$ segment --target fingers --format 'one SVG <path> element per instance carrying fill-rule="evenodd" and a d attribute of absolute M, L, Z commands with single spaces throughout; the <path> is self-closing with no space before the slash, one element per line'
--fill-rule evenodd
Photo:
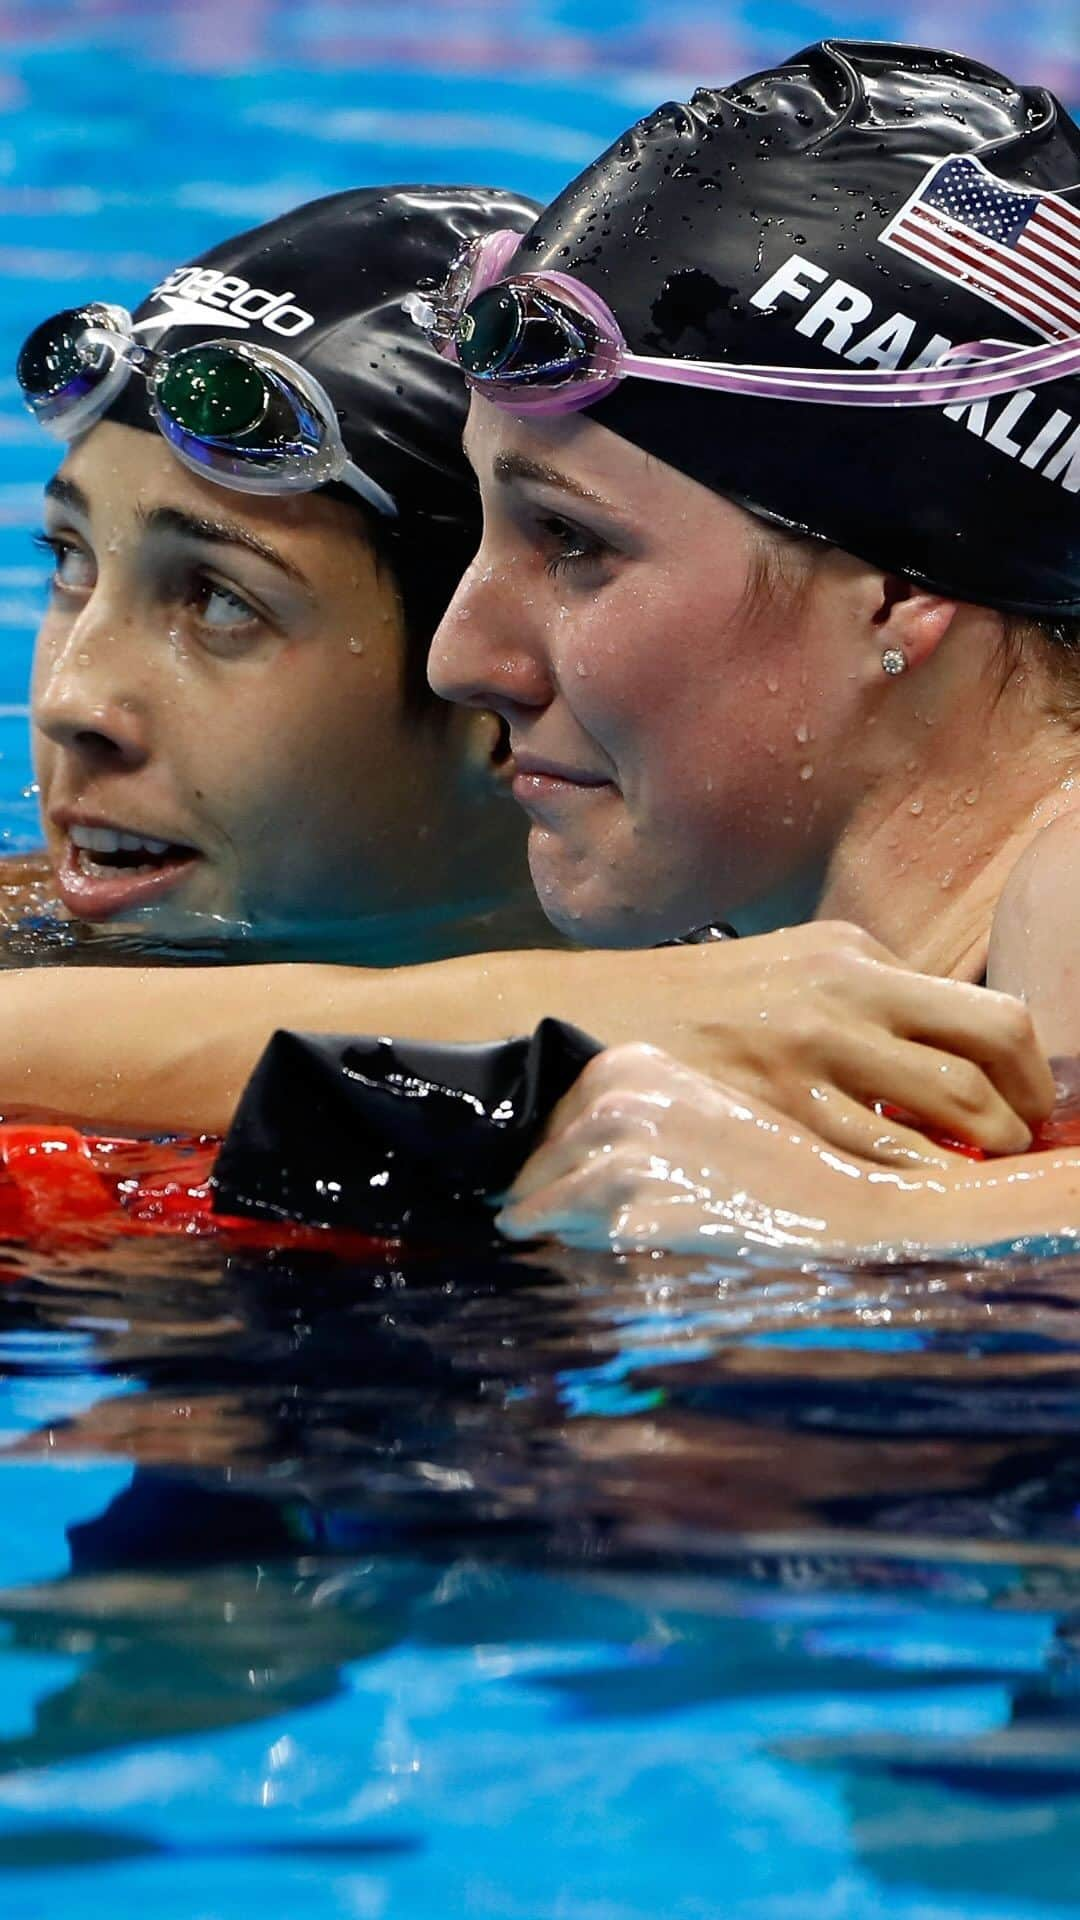
<path fill-rule="evenodd" d="M 507 1205 L 525 1202 L 542 1189 L 549 1189 L 595 1154 L 607 1153 L 632 1136 L 653 1131 L 649 1092 L 638 1089 L 637 1081 L 662 1059 L 666 1071 L 679 1070 L 656 1050 L 645 1046 L 624 1046 L 596 1056 L 552 1112 L 542 1141 L 520 1170 L 504 1200 Z"/>
<path fill-rule="evenodd" d="M 575 1153 L 562 1173 L 521 1200 L 513 1194 L 496 1217 L 495 1225 L 508 1240 L 523 1241 L 557 1238 L 562 1244 L 579 1249 L 620 1248 L 626 1235 L 634 1245 L 648 1243 L 674 1247 L 684 1235 L 659 1225 L 659 1214 L 669 1217 L 680 1211 L 679 1202 L 688 1197 L 693 1220 L 680 1222 L 680 1227 L 691 1229 L 707 1205 L 710 1196 L 694 1191 L 691 1195 L 669 1175 L 658 1175 L 640 1152 L 625 1143 L 610 1156 L 595 1152 Z M 652 1190 L 655 1195 L 651 1207 L 641 1208 L 642 1196 Z M 651 1221 L 647 1232 L 644 1226 L 646 1216 Z"/>
<path fill-rule="evenodd" d="M 983 1026 L 973 1032 L 969 1049 L 970 1057 L 982 1065 L 1004 1098 L 1031 1126 L 1046 1118 L 1055 1104 L 1056 1091 L 1052 1072 L 1028 1008 L 1010 996 L 996 993 L 984 988 L 972 988 L 972 992 L 980 996 Z M 980 1043 L 988 1019 L 996 1051 L 991 1057 Z"/>
<path fill-rule="evenodd" d="M 495 1220 L 505 1238 L 517 1242 L 555 1238 L 574 1248 L 642 1246 L 687 1249 L 728 1243 L 819 1250 L 835 1229 L 824 1196 L 840 1194 L 839 1245 L 850 1238 L 849 1215 L 868 1214 L 867 1240 L 878 1243 L 883 1196 L 862 1178 L 875 1161 L 918 1174 L 948 1167 L 948 1156 L 908 1129 L 877 1118 L 848 1094 L 830 1093 L 822 1103 L 815 1133 L 789 1127 L 778 1113 L 652 1049 L 623 1046 L 594 1060 L 558 1113 L 564 1118 L 526 1163 Z M 909 1059 L 932 1050 L 873 1033 L 874 1041 Z M 1001 1098 L 982 1075 L 987 1105 Z M 872 1062 L 870 1070 L 880 1077 L 885 1068 Z"/>
<path fill-rule="evenodd" d="M 537 1193 L 548 1190 L 572 1169 L 582 1150 L 578 1137 L 581 1126 L 580 1121 L 551 1135 L 537 1148 L 520 1169 L 510 1188 L 503 1197 L 503 1208 L 520 1205 L 534 1198 Z"/>
<path fill-rule="evenodd" d="M 495 1226 L 506 1238 L 518 1241 L 557 1237 L 570 1246 L 604 1246 L 609 1240 L 611 1207 L 617 1182 L 609 1178 L 599 1183 L 595 1176 L 595 1160 L 604 1148 L 591 1151 L 578 1125 L 552 1143 L 553 1152 L 542 1149 L 528 1162 L 495 1218 Z M 604 1193 L 604 1206 L 597 1204 L 601 1187 Z"/>
<path fill-rule="evenodd" d="M 517 1242 L 526 1242 L 557 1237 L 569 1246 L 594 1247 L 607 1245 L 609 1237 L 606 1228 L 596 1215 L 575 1208 L 569 1196 L 568 1183 L 562 1182 L 542 1189 L 539 1195 L 528 1201 L 508 1203 L 495 1217 L 496 1228 L 506 1239 Z"/>
<path fill-rule="evenodd" d="M 651 1162 L 660 1118 L 670 1103 L 659 1088 L 676 1088 L 697 1077 L 659 1050 L 643 1044 L 633 1043 L 610 1049 L 592 1059 L 551 1114 L 543 1141 L 521 1168 L 496 1217 L 496 1226 L 508 1239 L 525 1240 L 555 1236 L 570 1246 L 590 1248 L 609 1244 L 614 1214 Z"/>
<path fill-rule="evenodd" d="M 956 1157 L 921 1133 L 891 1118 L 884 1118 L 849 1095 L 835 1092 L 813 1102 L 802 1118 L 824 1143 L 855 1159 L 915 1170 L 944 1169 L 956 1164 Z"/>
<path fill-rule="evenodd" d="M 855 1060 L 852 1072 L 842 1076 L 846 1091 L 903 1108 L 924 1125 L 994 1155 L 1024 1152 L 1031 1142 L 1029 1127 L 997 1089 L 990 1075 L 975 1062 L 932 1046 L 900 1040 L 880 1029 L 859 1025 L 850 1031 Z"/>
<path fill-rule="evenodd" d="M 985 988 L 899 972 L 890 983 L 891 1011 L 887 1019 L 891 1029 L 978 1064 L 1004 1101 L 1030 1126 L 1047 1116 L 1053 1107 L 1055 1095 L 1052 1073 L 1036 1035 L 1031 1015 L 1020 1001 Z"/>

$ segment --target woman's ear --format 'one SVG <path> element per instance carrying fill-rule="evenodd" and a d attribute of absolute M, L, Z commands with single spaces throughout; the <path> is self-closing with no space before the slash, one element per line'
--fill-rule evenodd
<path fill-rule="evenodd" d="M 877 604 L 871 617 L 877 643 L 883 652 L 893 649 L 903 656 L 904 666 L 909 669 L 918 667 L 933 656 L 951 628 L 959 608 L 959 603 L 914 584 L 897 575 L 878 576 Z"/>

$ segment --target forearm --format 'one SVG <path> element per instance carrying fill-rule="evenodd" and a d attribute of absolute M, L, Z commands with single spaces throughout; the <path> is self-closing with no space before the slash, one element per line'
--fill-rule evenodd
<path fill-rule="evenodd" d="M 977 1162 L 950 1158 L 947 1165 L 907 1172 L 821 1153 L 820 1145 L 804 1138 L 795 1157 L 778 1155 L 767 1187 L 761 1182 L 759 1193 L 769 1193 L 766 1203 L 740 1196 L 744 1227 L 765 1216 L 778 1220 L 781 1207 L 796 1222 L 792 1241 L 805 1253 L 825 1257 L 874 1257 L 909 1253 L 918 1258 L 1003 1247 L 1020 1240 L 1075 1235 L 1080 1243 L 1080 1147 Z M 729 1198 L 712 1194 L 700 1214 L 700 1245 L 714 1238 L 717 1201 Z M 815 1164 L 813 1170 L 801 1159 L 808 1148 Z"/>
<path fill-rule="evenodd" d="M 866 953 L 855 930 L 816 927 L 740 942 L 636 952 L 521 950 L 467 956 L 423 966 L 378 971 L 316 964 L 207 968 L 41 968 L 0 977 L 0 1111 L 19 1106 L 71 1115 L 103 1125 L 222 1131 L 265 1044 L 277 1028 L 386 1035 L 439 1042 L 490 1042 L 529 1032 L 545 1015 L 567 1019 L 610 1048 L 644 1040 L 689 1068 L 726 1081 L 847 1151 L 876 1158 L 877 1120 L 868 1143 L 855 1128 L 868 1093 L 931 1119 L 943 1131 L 964 1118 L 982 1144 L 1001 1151 L 998 1109 L 1037 1117 L 1052 1097 L 1052 1081 L 1031 1037 L 1006 1019 L 996 997 L 950 983 L 923 981 Z M 711 1096 L 699 1086 L 689 1103 L 695 1116 Z M 958 1074 L 954 1114 L 941 1098 Z M 908 1004 L 913 995 L 919 1009 L 911 1040 Z M 983 1135 L 972 1116 L 987 1118 Z"/>
<path fill-rule="evenodd" d="M 1075 1234 L 1080 1242 L 1080 1147 L 953 1166 L 904 1190 L 902 1183 L 888 1199 L 872 1235 L 866 1214 L 845 1224 L 846 1239 L 856 1225 L 864 1246 L 884 1237 L 924 1254 L 960 1248 L 985 1248 L 1027 1238 Z M 883 1197 L 879 1177 L 874 1180 L 879 1197 Z"/>
<path fill-rule="evenodd" d="M 623 1038 L 633 1025 L 662 1027 L 667 1044 L 677 1047 L 680 1022 L 663 1009 L 680 1001 L 668 990 L 651 1020 L 640 991 L 612 993 L 610 974 L 618 964 L 615 955 L 516 951 L 463 958 L 413 968 L 380 970 L 308 965 L 214 968 L 36 970 L 7 974 L 0 983 L 0 1105 L 69 1114 L 101 1126 L 223 1132 L 247 1079 L 273 1031 L 282 1027 L 321 1032 L 378 1032 L 442 1042 L 496 1040 L 529 1030 L 547 1014 L 563 1017 L 608 1039 Z"/>

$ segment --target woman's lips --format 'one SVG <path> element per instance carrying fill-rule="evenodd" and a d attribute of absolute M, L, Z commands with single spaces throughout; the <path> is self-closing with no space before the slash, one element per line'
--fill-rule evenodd
<path fill-rule="evenodd" d="M 511 789 L 516 800 L 528 810 L 580 796 L 611 789 L 614 783 L 606 777 L 586 771 L 517 758 Z"/>
<path fill-rule="evenodd" d="M 57 889 L 66 908 L 76 917 L 90 921 L 102 921 L 153 903 L 180 883 L 200 856 L 194 849 L 168 845 L 166 853 L 149 864 L 110 867 L 95 859 L 94 851 L 74 845 L 70 831 L 65 836 L 64 848 L 57 870 Z"/>

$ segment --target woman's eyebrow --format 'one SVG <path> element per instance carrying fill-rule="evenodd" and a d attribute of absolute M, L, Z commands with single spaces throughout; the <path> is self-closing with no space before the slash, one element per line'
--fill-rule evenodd
<path fill-rule="evenodd" d="M 44 491 L 47 498 L 68 509 L 85 517 L 89 517 L 90 507 L 88 498 L 84 490 L 73 481 L 57 473 L 49 479 L 45 486 Z"/>
<path fill-rule="evenodd" d="M 583 486 L 555 468 L 518 453 L 499 453 L 493 463 L 493 476 L 504 484 L 522 480 L 553 487 L 587 503 L 611 511 L 611 504 L 602 495 Z"/>
<path fill-rule="evenodd" d="M 137 508 L 138 518 L 149 533 L 167 533 L 204 544 L 238 546 L 266 561 L 309 592 L 313 591 L 311 583 L 303 573 L 285 558 L 270 544 L 237 523 L 196 515 L 172 507 L 159 507 L 149 509 Z"/>

